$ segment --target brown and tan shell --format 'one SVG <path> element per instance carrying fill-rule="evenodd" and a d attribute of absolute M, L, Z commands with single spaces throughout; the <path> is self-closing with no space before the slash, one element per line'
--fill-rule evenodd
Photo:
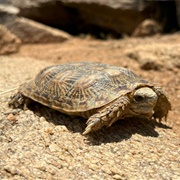
<path fill-rule="evenodd" d="M 119 97 L 131 91 L 140 86 L 150 86 L 146 81 L 140 78 L 132 72 L 125 68 L 122 68 L 105 64 L 95 63 L 82 62 L 78 63 L 71 63 L 60 65 L 55 65 L 48 67 L 44 69 L 31 81 L 20 86 L 19 90 L 23 95 L 52 108 L 65 113 L 70 114 L 87 111 L 98 108 L 102 107 L 118 98 Z"/>

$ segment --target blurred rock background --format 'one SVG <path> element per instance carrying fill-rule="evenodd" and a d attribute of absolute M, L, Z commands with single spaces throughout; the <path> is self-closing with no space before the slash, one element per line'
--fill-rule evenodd
<path fill-rule="evenodd" d="M 105 39 L 109 37 L 119 38 L 128 35 L 142 36 L 151 35 L 158 33 L 171 33 L 179 30 L 180 20 L 180 4 L 178 0 L 166 1 L 133 0 L 85 0 L 23 0 L 25 1 L 17 0 L 0 0 L 1 7 L 0 10 L 0 23 L 5 25 L 12 31 L 12 26 L 21 26 L 24 22 L 28 27 L 28 23 L 17 19 L 22 17 L 30 19 L 55 28 L 63 30 L 73 35 L 91 34 L 98 38 Z M 142 23 L 148 19 L 155 22 L 150 24 L 145 23 L 147 33 L 141 33 L 139 29 L 137 34 L 137 27 L 142 28 Z M 36 43 L 39 40 L 35 40 Z"/>

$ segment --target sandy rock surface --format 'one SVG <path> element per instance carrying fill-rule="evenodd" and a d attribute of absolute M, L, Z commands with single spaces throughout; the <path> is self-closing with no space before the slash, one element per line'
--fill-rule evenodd
<path fill-rule="evenodd" d="M 180 35 L 176 34 L 169 36 L 157 36 L 152 38 L 100 41 L 89 38 L 85 39 L 72 39 L 60 44 L 30 45 L 23 45 L 19 52 L 10 56 L 0 56 L 0 92 L 3 92 L 17 87 L 22 83 L 29 80 L 36 75 L 39 70 L 48 65 L 60 63 L 80 61 L 88 61 L 108 63 L 119 66 L 127 67 L 146 79 L 151 80 L 164 88 L 172 103 L 173 109 L 169 114 L 167 122 L 159 123 L 142 119 L 132 118 L 119 121 L 109 128 L 104 128 L 87 136 L 82 135 L 85 125 L 86 120 L 79 117 L 65 115 L 38 104 L 28 110 L 15 110 L 8 108 L 7 103 L 9 99 L 16 91 L 0 94 L 0 179 L 90 179 L 138 179 L 179 179 L 180 175 L 180 66 Z M 143 64 L 153 61 L 153 65 L 148 68 L 143 68 Z"/>

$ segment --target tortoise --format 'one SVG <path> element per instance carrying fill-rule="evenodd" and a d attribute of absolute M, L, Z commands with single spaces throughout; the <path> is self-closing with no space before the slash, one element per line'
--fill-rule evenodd
<path fill-rule="evenodd" d="M 13 96 L 9 102 L 9 106 L 16 108 L 22 106 L 26 107 L 30 99 L 40 103 L 51 108 L 59 111 L 68 115 L 74 115 L 81 116 L 88 119 L 86 123 L 87 126 L 83 134 L 100 129 L 103 126 L 110 126 L 119 119 L 122 119 L 126 117 L 131 117 L 135 116 L 150 119 L 160 120 L 164 117 L 166 121 L 169 110 L 171 110 L 171 104 L 167 97 L 161 88 L 143 79 L 126 68 L 113 66 L 112 65 L 89 62 L 77 62 L 75 63 L 68 63 L 60 65 L 54 65 L 47 67 L 40 71 L 34 79 L 21 85 L 19 88 L 17 93 Z"/>

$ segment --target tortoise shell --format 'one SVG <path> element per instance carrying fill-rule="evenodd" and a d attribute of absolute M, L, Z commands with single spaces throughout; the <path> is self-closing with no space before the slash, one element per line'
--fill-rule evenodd
<path fill-rule="evenodd" d="M 138 76 L 132 72 L 125 68 L 122 68 L 105 64 L 85 62 L 80 62 L 78 63 L 69 63 L 61 65 L 55 65 L 44 68 L 33 80 L 20 86 L 19 90 L 24 96 L 28 97 L 33 100 L 57 110 L 69 114 L 86 111 L 102 107 L 118 98 L 119 97 L 130 92 L 139 87 L 146 86 L 152 86 L 148 82 L 142 79 Z"/>

